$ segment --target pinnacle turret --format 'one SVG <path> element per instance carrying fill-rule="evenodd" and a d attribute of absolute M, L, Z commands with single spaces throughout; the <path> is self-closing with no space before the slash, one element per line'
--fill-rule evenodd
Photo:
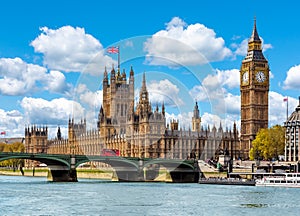
<path fill-rule="evenodd" d="M 261 42 L 260 38 L 257 31 L 256 24 L 256 18 L 254 18 L 254 25 L 251 37 L 250 36 L 249 42 L 255 42 L 253 41 L 260 42 Z"/>
<path fill-rule="evenodd" d="M 145 72 L 143 74 L 142 86 L 141 91 L 143 92 L 147 91 L 146 87 L 146 83 Z"/>
<path fill-rule="evenodd" d="M 193 116 L 195 118 L 199 118 L 199 110 L 197 100 L 194 107 Z"/>

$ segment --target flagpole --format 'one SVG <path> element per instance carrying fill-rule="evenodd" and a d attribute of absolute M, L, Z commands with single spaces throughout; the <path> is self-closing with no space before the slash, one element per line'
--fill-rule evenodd
<path fill-rule="evenodd" d="M 118 44 L 118 69 L 120 72 L 120 46 Z"/>
<path fill-rule="evenodd" d="M 287 105 L 286 116 L 286 120 L 288 120 L 288 95 L 287 97 Z"/>

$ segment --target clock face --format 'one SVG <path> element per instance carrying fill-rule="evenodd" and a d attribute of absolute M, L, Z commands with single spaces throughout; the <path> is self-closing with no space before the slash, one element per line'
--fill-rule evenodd
<path fill-rule="evenodd" d="M 248 71 L 247 71 L 243 73 L 242 78 L 242 82 L 243 84 L 247 84 L 249 80 L 249 75 Z"/>
<path fill-rule="evenodd" d="M 255 79 L 256 77 L 257 82 L 261 82 L 260 83 L 264 82 L 266 78 L 264 73 L 262 71 L 258 71 L 256 74 Z"/>

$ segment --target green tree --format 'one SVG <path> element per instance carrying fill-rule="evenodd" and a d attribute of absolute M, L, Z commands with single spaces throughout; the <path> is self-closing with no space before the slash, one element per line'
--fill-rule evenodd
<path fill-rule="evenodd" d="M 252 160 L 260 158 L 261 159 L 270 160 L 274 158 L 278 159 L 278 156 L 284 154 L 285 140 L 285 128 L 279 125 L 276 125 L 268 129 L 261 129 L 257 134 L 255 140 L 254 139 L 252 143 L 252 147 L 250 150 L 250 159 Z"/>
<path fill-rule="evenodd" d="M 19 142 L 14 142 L 16 143 L 9 144 L 1 143 L 0 146 L 0 151 L 3 152 L 24 152 L 25 150 L 25 148 L 23 144 Z M 0 162 L 0 166 L 6 166 L 13 167 L 14 169 L 18 167 L 19 166 L 24 166 L 24 160 L 22 159 L 12 159 L 8 160 Z"/>

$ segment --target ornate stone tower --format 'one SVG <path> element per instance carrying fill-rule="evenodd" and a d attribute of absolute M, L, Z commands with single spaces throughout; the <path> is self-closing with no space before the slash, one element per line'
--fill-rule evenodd
<path fill-rule="evenodd" d="M 159 110 L 158 104 L 153 112 L 149 98 L 149 94 L 147 90 L 145 72 L 143 75 L 142 85 L 139 94 L 139 99 L 135 112 L 133 101 L 130 105 L 127 124 L 126 139 L 130 146 L 130 155 L 134 157 L 148 158 L 150 157 L 154 158 L 161 157 L 165 156 L 163 152 L 157 152 L 157 146 L 162 135 L 165 131 L 165 107 L 162 103 L 161 112 Z M 160 150 L 164 149 L 162 146 Z"/>
<path fill-rule="evenodd" d="M 80 123 L 75 123 L 73 118 L 71 119 L 69 119 L 68 128 L 68 137 L 69 145 L 68 154 L 82 154 L 81 150 L 79 146 L 79 142 L 78 140 L 80 136 L 86 133 L 86 119 L 80 121 Z"/>
<path fill-rule="evenodd" d="M 106 68 L 104 72 L 103 87 L 103 102 L 99 112 L 98 121 L 98 127 L 101 134 L 105 137 L 109 137 L 115 134 L 123 135 L 126 134 L 126 125 L 128 113 L 131 104 L 134 103 L 134 72 L 131 66 L 129 80 L 127 84 L 126 74 L 124 70 L 122 74 L 120 72 L 120 68 L 118 68 L 116 73 L 114 68 L 112 68 L 110 76 L 110 81 L 109 83 L 108 76 Z"/>
<path fill-rule="evenodd" d="M 25 151 L 28 153 L 47 153 L 47 149 L 48 131 L 48 127 L 38 127 L 34 125 L 30 129 L 29 127 L 25 128 Z"/>
<path fill-rule="evenodd" d="M 247 54 L 245 58 L 242 62 L 240 73 L 240 81 L 241 103 L 241 142 L 240 149 L 241 157 L 245 158 L 249 158 L 249 151 L 251 147 L 252 140 L 254 140 L 257 133 L 261 128 L 268 128 L 268 104 L 269 82 L 269 67 L 268 62 L 265 58 L 262 52 L 262 43 L 259 37 L 256 26 L 256 20 L 254 20 L 254 25 L 252 34 L 248 42 L 248 49 Z"/>
<path fill-rule="evenodd" d="M 198 102 L 197 104 L 197 101 L 194 107 L 192 121 L 192 131 L 200 132 L 201 126 L 201 118 L 199 114 Z"/>

